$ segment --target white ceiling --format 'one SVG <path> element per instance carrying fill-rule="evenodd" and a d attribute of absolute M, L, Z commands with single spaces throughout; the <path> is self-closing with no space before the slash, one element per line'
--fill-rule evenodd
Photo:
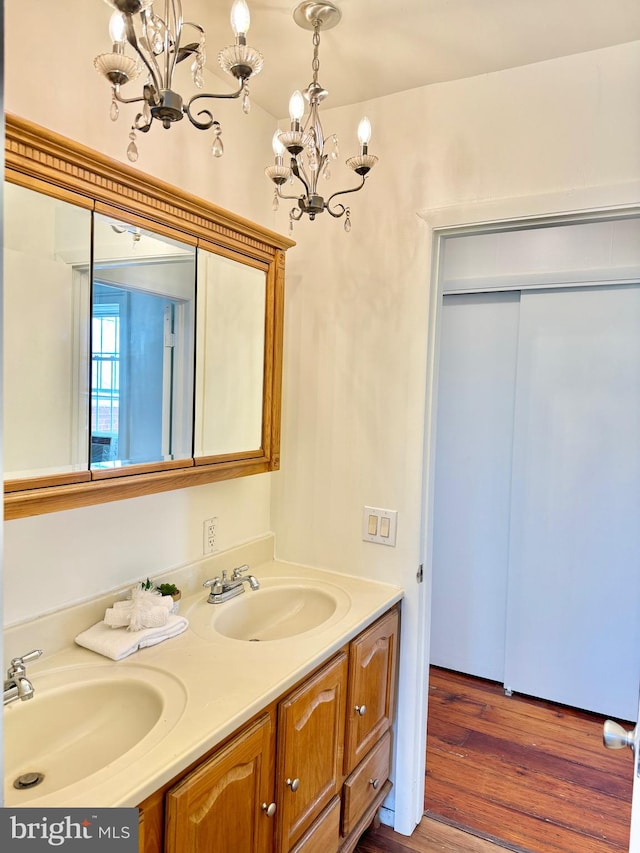
<path fill-rule="evenodd" d="M 330 92 L 326 107 L 356 103 L 421 86 L 491 72 L 640 39 L 640 0 L 333 0 L 343 14 L 338 26 L 321 34 L 319 82 Z M 251 98 L 276 117 L 287 117 L 290 92 L 305 88 L 311 80 L 312 32 L 299 27 L 292 19 L 297 0 L 248 0 L 252 18 L 247 42 L 261 52 L 266 60 L 263 70 L 251 83 Z M 183 0 L 184 17 L 206 27 L 209 64 L 213 71 L 219 49 L 232 41 L 228 15 L 232 0 Z"/>

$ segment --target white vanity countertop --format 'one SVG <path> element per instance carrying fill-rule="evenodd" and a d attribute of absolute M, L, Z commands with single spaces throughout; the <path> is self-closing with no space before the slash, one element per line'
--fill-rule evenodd
<path fill-rule="evenodd" d="M 176 691 L 185 705 L 181 717 L 163 733 L 161 721 L 149 742 L 142 741 L 108 766 L 74 784 L 36 797 L 36 790 L 21 792 L 11 788 L 11 779 L 5 786 L 5 806 L 48 807 L 95 807 L 135 806 L 229 735 L 300 680 L 402 598 L 403 591 L 397 586 L 273 560 L 252 566 L 251 572 L 267 588 L 281 578 L 290 583 L 326 584 L 335 589 L 342 604 L 331 618 L 316 628 L 286 639 L 257 642 L 230 639 L 217 634 L 208 640 L 190 628 L 178 636 L 137 652 L 118 662 L 72 644 L 27 666 L 28 675 L 35 688 L 34 704 L 38 701 L 38 675 L 66 667 L 108 667 L 118 676 L 129 671 L 137 677 L 147 668 L 171 674 L 176 681 Z M 180 601 L 180 613 L 188 618 L 190 609 L 206 601 L 208 590 L 201 589 L 199 577 L 197 586 L 191 584 L 190 594 Z M 260 595 L 247 589 L 243 596 Z M 224 604 L 205 607 L 225 608 Z"/>

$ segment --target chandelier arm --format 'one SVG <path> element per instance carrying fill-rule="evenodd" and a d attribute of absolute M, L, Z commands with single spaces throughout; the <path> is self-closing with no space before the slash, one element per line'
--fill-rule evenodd
<path fill-rule="evenodd" d="M 361 177 L 361 182 L 358 186 L 345 190 L 334 193 L 327 199 L 325 206 L 329 213 L 334 217 L 338 218 L 344 214 L 345 210 L 344 205 L 340 204 L 336 205 L 336 210 L 342 208 L 341 212 L 334 212 L 330 206 L 331 201 L 338 196 L 351 193 L 355 193 L 363 188 L 365 182 L 366 174 Z"/>
<path fill-rule="evenodd" d="M 126 35 L 128 42 L 142 61 L 148 70 L 155 88 L 159 91 L 162 87 L 159 82 L 160 72 L 154 57 L 155 70 L 139 47 L 131 15 L 126 13 L 123 17 L 125 22 Z"/>
<path fill-rule="evenodd" d="M 176 52 L 176 57 L 174 65 L 184 60 L 189 56 L 197 53 L 197 46 L 190 43 Z M 183 21 L 183 27 L 193 27 L 201 36 L 205 34 L 205 30 L 199 25 L 193 22 L 187 21 Z"/>
<path fill-rule="evenodd" d="M 119 90 L 114 85 L 113 90 L 113 95 L 118 102 L 125 104 L 133 103 L 144 102 L 145 100 L 144 96 L 133 98 L 123 98 L 120 94 Z"/>
<path fill-rule="evenodd" d="M 303 184 L 307 197 L 311 192 L 310 185 L 303 167 L 301 168 L 296 157 L 291 157 L 291 168 L 292 172 L 297 179 Z"/>
<path fill-rule="evenodd" d="M 201 98 L 224 99 L 237 99 L 243 92 L 245 81 L 243 80 L 238 90 L 233 93 L 227 94 L 199 93 L 193 96 L 186 105 L 183 106 L 183 113 L 187 116 L 189 120 L 196 128 L 204 130 L 209 129 L 213 124 L 215 119 L 212 113 L 207 109 L 199 110 L 197 115 L 206 115 L 209 119 L 204 122 L 200 122 L 192 115 L 191 108 L 192 104 L 197 100 Z"/>
<path fill-rule="evenodd" d="M 285 200 L 293 200 L 297 201 L 303 196 L 287 195 L 282 193 L 280 186 L 276 186 L 276 191 L 279 198 Z"/>
<path fill-rule="evenodd" d="M 238 90 L 232 93 L 226 94 L 200 93 L 193 96 L 183 108 L 183 110 L 190 118 L 190 109 L 192 104 L 197 100 L 201 98 L 226 99 L 237 99 L 243 92 L 245 81 L 243 80 Z"/>
<path fill-rule="evenodd" d="M 206 130 L 213 126 L 215 119 L 214 115 L 207 109 L 200 110 L 197 114 L 199 116 L 206 115 L 208 120 L 204 121 L 198 121 L 185 106 L 183 108 L 183 112 L 188 118 L 192 125 L 201 130 Z"/>
<path fill-rule="evenodd" d="M 173 47 L 173 52 L 169 50 L 171 29 L 167 26 L 165 49 L 166 54 L 165 61 L 167 87 L 172 79 L 179 51 L 182 32 L 183 22 L 182 4 L 181 0 L 174 0 L 170 3 L 173 20 L 172 21 L 175 33 L 175 41 Z M 168 12 L 169 0 L 167 0 L 165 7 Z"/>

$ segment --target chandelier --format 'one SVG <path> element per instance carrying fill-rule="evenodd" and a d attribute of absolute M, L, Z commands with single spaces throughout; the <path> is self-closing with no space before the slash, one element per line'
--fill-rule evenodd
<path fill-rule="evenodd" d="M 329 93 L 318 83 L 320 34 L 321 29 L 329 29 L 340 23 L 341 11 L 330 2 L 319 3 L 314 0 L 305 0 L 293 12 L 295 22 L 304 29 L 313 30 L 313 42 L 312 81 L 304 92 L 294 91 L 289 103 L 290 131 L 275 131 L 272 143 L 276 162 L 264 170 L 275 185 L 273 208 L 278 209 L 280 199 L 292 199 L 298 202 L 289 212 L 290 232 L 294 223 L 307 214 L 311 220 L 326 209 L 335 219 L 345 216 L 344 227 L 347 232 L 351 229 L 350 208 L 339 202 L 331 203 L 339 196 L 359 191 L 363 187 L 368 174 L 379 158 L 367 152 L 372 130 L 369 119 L 364 117 L 357 128 L 361 152 L 345 162 L 361 178 L 360 183 L 355 187 L 335 192 L 325 200 L 318 190 L 319 177 L 330 179 L 330 163 L 338 158 L 338 141 L 335 134 L 324 136 L 319 114 L 319 106 Z M 294 178 L 299 182 L 296 186 L 304 190 L 300 195 L 285 195 L 282 190 L 285 183 L 294 183 Z M 305 98 L 309 105 L 309 113 L 304 124 Z M 289 165 L 285 165 L 285 151 L 290 156 Z"/>
<path fill-rule="evenodd" d="M 263 56 L 245 43 L 250 21 L 249 9 L 245 0 L 234 0 L 231 12 L 231 25 L 235 33 L 235 43 L 219 51 L 218 60 L 223 70 L 235 78 L 238 84 L 237 90 L 229 94 L 197 93 L 184 104 L 182 96 L 173 89 L 173 76 L 177 64 L 189 58 L 194 85 L 199 89 L 203 87 L 203 71 L 206 60 L 205 31 L 199 24 L 183 21 L 182 0 L 134 0 L 104 0 L 114 9 L 109 26 L 113 52 L 98 55 L 94 61 L 95 68 L 107 78 L 112 88 L 110 116 L 114 122 L 119 116 L 119 104 L 139 103 L 141 107 L 131 127 L 127 157 L 132 163 L 138 159 L 136 132 L 148 132 L 156 119 L 167 129 L 186 115 L 192 125 L 201 130 L 213 129 L 212 155 L 219 157 L 223 154 L 221 127 L 210 110 L 203 108 L 194 112 L 192 108 L 203 98 L 236 99 L 242 95 L 243 112 L 248 113 L 250 108 L 248 80 L 263 68 Z M 121 87 L 138 77 L 142 72 L 147 75 L 140 96 L 126 98 L 121 95 Z M 183 29 L 189 27 L 195 34 L 195 40 L 183 45 Z M 125 53 L 127 43 L 137 55 L 133 59 Z M 163 2 L 163 9 L 159 14 L 156 10 Z"/>

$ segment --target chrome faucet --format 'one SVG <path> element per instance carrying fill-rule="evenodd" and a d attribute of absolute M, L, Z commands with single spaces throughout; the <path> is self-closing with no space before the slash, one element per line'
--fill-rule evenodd
<path fill-rule="evenodd" d="M 10 703 L 19 699 L 24 701 L 33 698 L 34 692 L 34 688 L 32 684 L 26 676 L 26 662 L 39 658 L 42 654 L 42 650 L 36 649 L 20 657 L 12 658 L 10 667 L 7 671 L 7 677 L 4 683 L 4 705 Z"/>
<path fill-rule="evenodd" d="M 207 601 L 213 604 L 222 603 L 244 592 L 244 584 L 247 583 L 252 590 L 257 590 L 261 587 L 259 581 L 252 575 L 243 573 L 250 571 L 249 565 L 243 565 L 233 569 L 230 579 L 225 569 L 221 576 L 217 576 L 204 582 L 203 587 L 211 588 Z"/>

